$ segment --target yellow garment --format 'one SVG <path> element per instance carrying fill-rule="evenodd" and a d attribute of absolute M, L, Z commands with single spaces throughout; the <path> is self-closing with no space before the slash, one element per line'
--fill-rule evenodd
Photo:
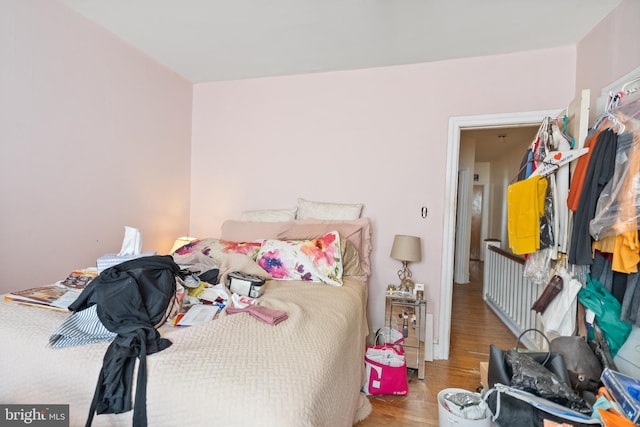
<path fill-rule="evenodd" d="M 509 246 L 515 254 L 527 254 L 535 252 L 540 246 L 540 219 L 544 213 L 544 205 L 548 182 L 544 177 L 537 175 L 510 185 L 507 190 L 507 205 L 508 227 Z"/>
<path fill-rule="evenodd" d="M 592 258 L 595 254 L 595 251 L 598 250 L 604 253 L 613 253 L 616 246 L 616 236 L 606 236 L 608 237 L 603 237 L 599 240 L 593 242 L 592 247 Z"/>
<path fill-rule="evenodd" d="M 613 236 L 605 237 L 598 241 L 594 241 L 592 246 L 594 251 L 598 250 L 602 252 L 612 254 L 612 263 L 611 270 L 623 273 L 637 273 L 640 260 L 640 244 L 637 231 L 632 231 Z"/>

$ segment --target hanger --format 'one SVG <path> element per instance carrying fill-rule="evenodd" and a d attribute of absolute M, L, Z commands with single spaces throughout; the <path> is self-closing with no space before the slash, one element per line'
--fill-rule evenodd
<path fill-rule="evenodd" d="M 615 116 L 619 123 L 627 122 L 631 119 L 640 120 L 640 90 L 634 90 L 623 96 L 623 102 L 620 102 L 613 110 L 612 108 L 611 114 Z"/>
<path fill-rule="evenodd" d="M 565 113 L 564 115 L 556 117 L 554 121 L 554 125 L 558 127 L 559 133 L 567 142 L 569 142 L 571 148 L 573 149 L 575 145 L 575 141 L 574 138 L 567 134 L 568 117 Z M 561 120 L 562 124 L 559 124 Z M 553 126 L 552 131 L 553 133 Z"/>
<path fill-rule="evenodd" d="M 528 149 L 533 155 L 532 159 L 528 159 L 520 168 L 510 182 L 511 185 L 517 180 L 521 172 L 526 169 L 529 165 L 534 163 L 538 159 L 536 151 L 540 141 L 540 136 L 542 132 L 543 127 L 547 117 L 544 117 L 543 121 L 539 127 L 535 136 L 532 141 L 529 145 Z"/>
<path fill-rule="evenodd" d="M 605 111 L 607 118 L 613 122 L 611 128 L 619 134 L 624 133 L 626 126 L 623 122 L 629 119 L 640 119 L 640 86 L 640 77 L 637 77 L 624 83 L 619 91 L 614 93 L 610 93 L 609 101 L 607 104 Z"/>
<path fill-rule="evenodd" d="M 573 149 L 566 151 L 553 151 L 549 152 L 541 164 L 530 176 L 531 177 L 538 175 L 541 175 L 546 177 L 550 175 L 560 168 L 587 153 L 589 149 L 588 146 L 580 149 Z"/>
<path fill-rule="evenodd" d="M 617 108 L 619 104 L 621 99 L 625 96 L 625 92 L 619 91 L 617 92 L 609 92 L 609 98 L 605 107 L 605 110 L 602 115 L 597 118 L 594 124 L 594 128 L 598 128 L 604 125 L 605 121 L 609 121 L 608 128 L 611 129 L 618 134 L 624 133 L 625 128 L 624 124 L 620 122 L 618 118 L 612 111 Z"/>
<path fill-rule="evenodd" d="M 565 137 L 570 144 L 570 148 L 574 149 L 575 143 L 575 139 L 567 134 L 568 117 L 566 113 L 563 117 L 563 125 L 562 136 Z"/>
<path fill-rule="evenodd" d="M 622 92 L 626 95 L 628 95 L 639 91 L 640 89 L 640 85 L 636 85 L 636 86 L 629 89 L 627 89 L 628 86 L 633 84 L 636 83 L 640 83 L 640 77 L 631 80 L 623 84 L 621 91 Z"/>

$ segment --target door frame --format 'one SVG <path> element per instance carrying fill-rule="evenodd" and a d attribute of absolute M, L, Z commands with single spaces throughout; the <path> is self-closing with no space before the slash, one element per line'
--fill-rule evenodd
<path fill-rule="evenodd" d="M 470 230 L 469 259 L 470 263 L 472 259 L 470 256 L 476 248 L 478 257 L 475 261 L 483 261 L 483 253 L 482 243 L 486 237 L 485 223 L 487 218 L 485 214 L 486 196 L 486 187 L 485 183 L 480 183 L 476 184 L 475 181 L 471 188 L 472 200 L 475 200 L 476 189 L 479 190 L 480 197 L 479 228 L 477 231 L 478 241 L 475 249 L 473 243 L 474 229 L 474 220 L 473 209 L 471 209 L 471 217 L 472 217 Z"/>
<path fill-rule="evenodd" d="M 438 340 L 434 344 L 434 359 L 448 359 L 450 350 L 450 340 L 454 267 L 455 233 L 457 201 L 458 175 L 461 130 L 472 128 L 513 126 L 539 124 L 546 117 L 556 117 L 563 109 L 559 109 L 512 113 L 453 117 L 449 118 L 447 157 L 445 183 L 443 238 L 442 244 L 443 252 L 441 271 L 442 271 L 440 288 Z"/>
<path fill-rule="evenodd" d="M 469 256 L 470 248 L 468 236 L 470 232 L 470 222 L 467 221 L 467 205 L 465 203 L 456 214 L 456 225 L 454 263 L 454 274 L 453 281 L 456 283 L 465 284 L 469 283 Z M 458 169 L 458 177 L 456 199 L 456 206 L 459 206 L 458 201 L 461 200 L 467 201 L 469 196 L 470 190 L 469 182 L 470 172 L 468 168 Z"/>

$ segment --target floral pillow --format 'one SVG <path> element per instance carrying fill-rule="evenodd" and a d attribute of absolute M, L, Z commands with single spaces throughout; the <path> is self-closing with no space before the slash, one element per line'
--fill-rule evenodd
<path fill-rule="evenodd" d="M 335 286 L 342 286 L 342 265 L 340 239 L 337 231 L 332 231 L 320 237 L 309 240 L 265 240 L 262 245 L 257 255 L 257 263 L 275 279 L 286 280 L 299 280 L 321 282 Z"/>
<path fill-rule="evenodd" d="M 219 265 L 224 261 L 227 253 L 238 253 L 246 255 L 254 260 L 261 246 L 261 242 L 238 242 L 223 240 L 212 238 L 207 238 L 193 241 L 181 247 L 175 251 L 175 254 L 182 256 L 200 253 L 213 259 Z"/>

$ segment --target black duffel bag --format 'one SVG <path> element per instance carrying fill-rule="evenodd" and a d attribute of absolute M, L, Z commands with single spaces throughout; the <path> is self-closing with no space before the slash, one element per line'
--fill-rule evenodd
<path fill-rule="evenodd" d="M 491 388 L 496 384 L 510 385 L 513 376 L 513 372 L 510 365 L 506 361 L 506 350 L 502 350 L 492 344 L 490 346 L 488 370 L 488 387 Z M 526 354 L 553 373 L 562 381 L 569 386 L 571 386 L 570 378 L 562 354 L 555 352 L 526 352 Z M 528 332 L 534 331 L 540 333 L 549 345 L 549 341 L 545 334 L 536 329 L 527 329 L 518 336 L 514 349 L 518 352 L 521 338 Z"/>
<path fill-rule="evenodd" d="M 482 396 L 493 415 L 492 419 L 495 427 L 544 427 L 546 421 L 569 424 L 575 427 L 586 427 L 603 425 L 596 419 L 592 419 L 589 415 L 570 410 L 564 406 L 516 388 L 499 384 L 493 388 L 485 391 Z"/>

